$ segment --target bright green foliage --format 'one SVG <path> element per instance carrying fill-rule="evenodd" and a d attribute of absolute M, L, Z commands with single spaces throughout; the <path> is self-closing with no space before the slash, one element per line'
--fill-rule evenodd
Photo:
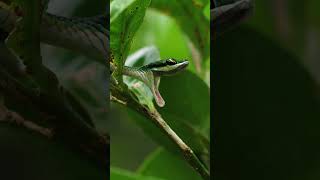
<path fill-rule="evenodd" d="M 129 171 L 122 169 L 111 167 L 111 174 L 110 179 L 115 180 L 166 180 L 161 178 L 149 176 L 145 176 L 133 173 Z"/>
<path fill-rule="evenodd" d="M 111 56 L 112 60 L 118 68 L 114 74 L 117 80 L 121 80 L 118 82 L 122 82 L 122 69 L 129 52 L 134 34 L 138 29 L 144 17 L 146 9 L 150 5 L 150 0 L 114 0 L 110 5 L 111 12 L 110 13 L 110 39 L 112 39 L 110 43 Z"/>
<path fill-rule="evenodd" d="M 209 56 L 210 42 L 210 25 L 209 21 L 205 16 L 203 12 L 204 8 L 210 2 L 207 0 L 183 1 L 175 0 L 155 0 L 151 2 L 151 7 L 152 7 L 174 18 L 179 25 L 182 30 L 188 37 L 199 51 L 203 59 Z"/>
<path fill-rule="evenodd" d="M 201 180 L 197 173 L 194 172 L 191 167 L 190 167 L 183 161 L 172 154 L 160 148 L 159 148 L 149 155 L 142 165 L 140 167 L 137 172 L 142 175 L 147 176 L 151 175 L 154 176 L 168 180 L 182 179 L 185 180 Z"/>

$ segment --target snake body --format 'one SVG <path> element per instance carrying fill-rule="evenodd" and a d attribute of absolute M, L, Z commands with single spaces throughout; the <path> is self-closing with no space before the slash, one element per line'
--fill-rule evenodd
<path fill-rule="evenodd" d="M 54 15 L 47 13 L 43 15 L 40 33 L 41 42 L 42 41 L 45 43 L 75 51 L 85 55 L 104 64 L 106 64 L 105 60 L 107 59 L 109 52 L 108 53 L 109 37 L 109 32 L 107 28 L 108 15 L 101 15 L 93 17 L 87 18 L 68 18 Z"/>

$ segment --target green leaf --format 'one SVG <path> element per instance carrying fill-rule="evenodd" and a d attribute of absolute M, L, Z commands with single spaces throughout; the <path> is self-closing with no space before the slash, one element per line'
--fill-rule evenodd
<path fill-rule="evenodd" d="M 110 47 L 112 55 L 110 56 L 115 63 L 117 67 L 116 77 L 118 80 L 122 79 L 122 68 L 128 55 L 131 45 L 133 37 L 143 20 L 146 10 L 150 3 L 150 0 L 113 0 L 110 6 L 111 10 L 110 27 Z"/>
<path fill-rule="evenodd" d="M 209 55 L 209 47 L 210 35 L 209 37 L 210 29 L 209 21 L 204 15 L 203 11 L 205 7 L 209 1 L 207 0 L 186 1 L 170 0 L 153 0 L 151 4 L 151 8 L 152 7 L 159 10 L 175 18 L 177 22 L 181 27 L 181 28 L 189 38 L 202 55 L 202 59 L 200 60 L 205 60 Z"/>
<path fill-rule="evenodd" d="M 210 2 L 208 2 L 203 11 L 204 14 L 207 19 L 210 20 Z"/>
<path fill-rule="evenodd" d="M 163 77 L 161 81 L 160 87 L 160 91 L 162 95 L 166 102 L 166 106 L 158 109 L 161 114 L 166 121 L 171 127 L 193 150 L 196 154 L 206 156 L 204 157 L 208 158 L 209 148 L 210 143 L 208 138 L 209 134 L 205 132 L 210 126 L 210 100 L 209 89 L 207 85 L 197 76 L 189 71 L 186 71 L 172 77 Z"/>
<path fill-rule="evenodd" d="M 150 154 L 144 162 L 140 167 L 138 171 L 141 175 L 147 176 L 150 175 L 154 176 L 168 180 L 175 180 L 179 179 L 188 180 L 202 180 L 201 176 L 200 176 L 187 164 L 182 160 L 178 158 L 177 157 L 161 148 L 158 148 L 157 150 Z"/>
<path fill-rule="evenodd" d="M 163 179 L 150 176 L 144 176 L 137 174 L 134 173 L 126 170 L 113 167 L 110 168 L 111 174 L 110 179 L 115 180 L 165 180 Z"/>
<path fill-rule="evenodd" d="M 165 117 L 167 113 L 168 114 L 174 115 L 184 119 L 193 126 L 201 130 L 207 127 L 210 116 L 210 97 L 209 92 L 210 90 L 206 84 L 197 76 L 195 74 L 188 71 L 184 71 L 174 76 L 168 77 L 162 77 L 160 85 L 160 91 L 163 97 L 167 103 L 165 107 L 159 109 L 160 113 Z"/>

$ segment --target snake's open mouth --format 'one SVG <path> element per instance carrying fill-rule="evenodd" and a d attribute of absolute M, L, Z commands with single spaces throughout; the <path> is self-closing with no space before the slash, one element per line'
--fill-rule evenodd
<path fill-rule="evenodd" d="M 152 74 L 153 78 L 153 82 L 151 84 L 151 90 L 155 99 L 156 102 L 159 107 L 163 107 L 165 104 L 165 102 L 161 95 L 159 91 L 159 87 L 161 76 L 162 75 L 167 75 L 167 76 L 175 74 L 178 72 L 179 72 L 187 67 L 189 63 L 188 61 L 181 61 L 174 65 L 173 65 L 169 67 L 173 69 L 172 70 L 168 69 L 164 72 L 166 73 L 158 73 L 161 71 L 153 71 Z"/>
<path fill-rule="evenodd" d="M 152 90 L 153 95 L 157 104 L 159 107 L 163 107 L 165 104 L 165 102 L 160 93 L 158 88 L 159 88 L 160 81 L 160 77 L 159 76 L 155 76 L 154 79 L 154 83 L 151 90 Z"/>

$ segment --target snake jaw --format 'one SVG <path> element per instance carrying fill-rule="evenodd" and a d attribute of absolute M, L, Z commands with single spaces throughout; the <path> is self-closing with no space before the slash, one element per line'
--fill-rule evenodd
<path fill-rule="evenodd" d="M 158 76 L 154 76 L 153 80 L 153 84 L 151 88 L 152 92 L 156 102 L 159 107 L 164 107 L 165 103 L 165 102 L 160 93 L 158 88 L 159 88 L 160 81 L 160 77 Z"/>
<path fill-rule="evenodd" d="M 159 91 L 159 87 L 161 76 L 158 75 L 150 71 L 146 72 L 142 75 L 135 75 L 135 73 L 130 74 L 134 76 L 138 79 L 145 83 L 145 84 L 151 91 L 156 102 L 159 107 L 164 107 L 165 103 L 165 102 L 161 95 Z"/>

